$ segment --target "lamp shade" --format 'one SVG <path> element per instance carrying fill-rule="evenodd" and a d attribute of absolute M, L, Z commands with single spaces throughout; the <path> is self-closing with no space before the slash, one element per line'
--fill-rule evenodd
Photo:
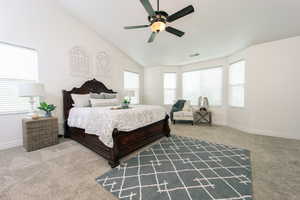
<path fill-rule="evenodd" d="M 40 83 L 26 83 L 24 84 L 20 84 L 19 87 L 19 96 L 22 97 L 40 97 L 44 96 L 44 85 Z"/>
<path fill-rule="evenodd" d="M 124 92 L 124 96 L 127 97 L 134 97 L 135 95 L 135 91 L 133 90 L 125 90 Z"/>

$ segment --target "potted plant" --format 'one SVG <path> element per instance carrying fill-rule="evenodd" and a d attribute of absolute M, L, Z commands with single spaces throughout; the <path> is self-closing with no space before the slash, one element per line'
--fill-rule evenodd
<path fill-rule="evenodd" d="M 130 100 L 126 98 L 125 97 L 122 103 L 122 108 L 127 109 L 125 108 L 129 108 Z"/>
<path fill-rule="evenodd" d="M 46 112 L 45 115 L 45 117 L 52 117 L 52 113 L 50 113 L 56 109 L 56 106 L 52 104 L 48 104 L 45 102 L 41 102 L 39 107 L 37 108 L 40 110 L 42 110 Z"/>

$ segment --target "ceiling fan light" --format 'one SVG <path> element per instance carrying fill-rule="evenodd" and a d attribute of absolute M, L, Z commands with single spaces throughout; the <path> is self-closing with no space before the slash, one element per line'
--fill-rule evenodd
<path fill-rule="evenodd" d="M 151 27 L 152 32 L 157 32 L 164 31 L 166 28 L 166 24 L 164 22 L 158 21 L 156 22 L 154 22 L 151 26 Z"/>

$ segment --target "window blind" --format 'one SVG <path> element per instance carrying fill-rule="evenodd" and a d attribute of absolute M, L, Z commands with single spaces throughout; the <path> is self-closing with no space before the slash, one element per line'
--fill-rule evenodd
<path fill-rule="evenodd" d="M 139 104 L 139 96 L 140 90 L 139 92 L 140 82 L 140 78 L 138 73 L 131 72 L 125 71 L 124 72 L 124 89 L 127 90 L 133 90 L 135 92 L 135 96 L 133 97 L 131 97 L 131 103 L 134 104 Z"/>
<path fill-rule="evenodd" d="M 183 88 L 183 98 L 191 101 L 192 105 L 198 105 L 198 100 L 200 96 L 204 97 L 208 97 L 208 98 L 210 105 L 215 106 L 221 106 L 222 104 L 222 98 L 223 76 L 223 68 L 221 67 L 215 67 L 217 68 L 212 68 L 195 71 L 188 72 L 184 72 L 182 76 Z"/>
<path fill-rule="evenodd" d="M 30 109 L 30 105 L 27 98 L 20 98 L 18 95 L 18 86 L 25 83 L 37 81 L 38 74 L 37 53 L 35 50 L 30 49 L 4 43 L 0 42 L 0 114 L 16 113 L 23 112 L 28 112 Z"/>
<path fill-rule="evenodd" d="M 177 74 L 175 73 L 164 73 L 164 104 L 167 105 L 172 105 L 176 99 L 176 87 L 177 81 L 176 82 L 177 77 Z"/>
<path fill-rule="evenodd" d="M 245 103 L 245 61 L 240 61 L 230 65 L 229 70 L 229 102 L 230 106 L 237 107 L 244 107 Z"/>

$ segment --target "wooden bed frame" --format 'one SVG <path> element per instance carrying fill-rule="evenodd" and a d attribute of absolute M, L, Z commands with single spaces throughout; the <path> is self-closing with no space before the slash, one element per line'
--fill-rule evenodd
<path fill-rule="evenodd" d="M 165 136 L 168 137 L 170 136 L 169 120 L 168 120 L 170 116 L 166 115 L 165 119 L 141 128 L 131 131 L 127 132 L 121 131 L 114 129 L 112 134 L 113 142 L 113 147 L 111 148 L 102 143 L 96 135 L 86 134 L 84 130 L 79 128 L 69 127 L 67 122 L 69 114 L 69 112 L 72 107 L 73 101 L 70 94 L 78 94 L 99 93 L 103 92 L 108 93 L 115 93 L 114 91 L 109 89 L 102 83 L 94 79 L 84 83 L 80 88 L 74 88 L 70 91 L 63 90 L 63 97 L 64 119 L 64 137 L 73 139 L 74 140 L 85 146 L 103 157 L 108 160 L 108 162 L 112 168 L 116 167 L 120 164 L 119 160 L 123 157 L 138 149 L 155 141 Z"/>

